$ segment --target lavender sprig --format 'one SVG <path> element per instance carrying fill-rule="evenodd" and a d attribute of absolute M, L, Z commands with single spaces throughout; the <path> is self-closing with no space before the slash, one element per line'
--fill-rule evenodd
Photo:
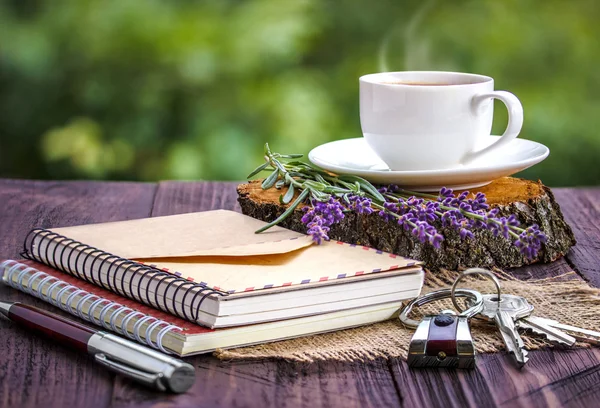
<path fill-rule="evenodd" d="M 345 217 L 343 212 L 345 209 L 340 202 L 331 197 L 327 202 L 322 202 L 315 200 L 311 200 L 311 206 L 307 206 L 303 208 L 304 214 L 301 220 L 307 227 L 307 233 L 313 237 L 313 240 L 319 244 L 324 240 L 329 240 L 328 233 L 331 225 L 340 221 Z"/>
<path fill-rule="evenodd" d="M 378 189 L 362 178 L 350 175 L 335 175 L 308 163 L 297 161 L 302 155 L 285 155 L 271 152 L 267 143 L 265 149 L 265 162 L 251 173 L 248 179 L 264 171 L 273 171 L 262 183 L 263 189 L 288 187 L 286 194 L 280 196 L 280 203 L 290 205 L 283 214 L 274 221 L 257 231 L 261 232 L 279 223 L 289 216 L 299 204 L 304 203 L 302 221 L 307 227 L 307 233 L 319 244 L 329 238 L 330 227 L 344 219 L 346 211 L 361 214 L 370 214 L 375 212 L 387 222 L 395 221 L 422 243 L 429 243 L 435 248 L 440 248 L 444 239 L 433 224 L 437 222 L 456 231 L 461 239 L 475 239 L 475 230 L 487 230 L 496 236 L 501 236 L 513 243 L 526 258 L 535 259 L 546 237 L 536 224 L 523 229 L 514 214 L 507 217 L 499 216 L 498 209 L 490 209 L 484 193 L 479 192 L 472 199 L 467 191 L 456 195 L 451 189 L 442 188 L 437 195 L 402 190 L 396 185 L 383 186 Z M 295 192 L 299 192 L 297 198 L 292 202 Z"/>

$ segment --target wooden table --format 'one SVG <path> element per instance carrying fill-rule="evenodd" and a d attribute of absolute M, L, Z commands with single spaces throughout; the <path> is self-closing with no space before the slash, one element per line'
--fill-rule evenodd
<path fill-rule="evenodd" d="M 197 380 L 194 387 L 185 395 L 168 395 L 145 389 L 96 365 L 89 356 L 62 347 L 25 331 L 8 321 L 0 319 L 0 406 L 5 407 L 49 407 L 162 406 L 192 407 L 234 406 L 239 407 L 326 406 L 339 407 L 429 406 L 521 406 L 525 407 L 566 406 L 598 406 L 600 399 L 600 349 L 553 350 L 549 349 L 531 352 L 528 365 L 519 372 L 505 352 L 480 356 L 475 371 L 435 370 L 409 370 L 405 362 L 400 360 L 346 363 L 326 362 L 301 364 L 282 361 L 222 362 L 209 355 L 187 359 L 197 368 Z M 106 182 L 48 182 L 17 180 L 0 180 L 0 258 L 17 258 L 25 235 L 33 227 L 54 227 L 164 215 L 221 208 L 237 210 L 235 183 L 197 182 L 126 183 Z M 574 228 L 578 243 L 568 256 L 551 264 L 521 268 L 514 272 L 521 278 L 548 276 L 575 270 L 595 286 L 600 286 L 600 188 L 556 189 L 555 194 L 569 223 Z M 26 302 L 50 310 L 52 306 L 0 284 L 0 299 Z"/>

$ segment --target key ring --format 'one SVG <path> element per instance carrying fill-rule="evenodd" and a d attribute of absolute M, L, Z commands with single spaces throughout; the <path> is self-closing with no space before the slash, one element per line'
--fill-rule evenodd
<path fill-rule="evenodd" d="M 463 311 L 458 315 L 461 317 L 465 317 L 468 319 L 480 313 L 483 308 L 483 299 L 482 294 L 474 290 L 464 289 L 457 289 L 453 291 L 449 289 L 441 289 L 416 298 L 409 302 L 402 311 L 399 317 L 400 320 L 406 327 L 417 328 L 421 322 L 408 318 L 408 315 L 414 306 L 420 306 L 433 301 L 447 298 L 453 296 L 468 297 L 476 303 L 468 309 Z"/>
<path fill-rule="evenodd" d="M 500 303 L 501 297 L 501 291 L 500 284 L 497 278 L 491 271 L 481 268 L 471 268 L 462 272 L 457 278 L 453 284 L 451 288 L 451 296 L 452 302 L 455 308 L 460 312 L 462 312 L 462 309 L 458 303 L 456 299 L 456 295 L 460 293 L 457 288 L 458 283 L 465 277 L 469 275 L 484 275 L 492 280 L 497 290 L 497 297 L 498 303 Z"/>

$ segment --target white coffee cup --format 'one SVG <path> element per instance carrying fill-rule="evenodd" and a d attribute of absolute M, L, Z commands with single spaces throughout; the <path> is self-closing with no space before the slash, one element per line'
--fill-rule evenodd
<path fill-rule="evenodd" d="M 504 91 L 494 91 L 494 78 L 475 74 L 447 72 L 411 71 L 368 74 L 359 78 L 360 88 L 360 118 L 363 135 L 371 149 L 393 170 L 429 170 L 450 168 L 466 164 L 502 147 L 518 136 L 523 122 L 523 111 L 521 103 L 514 94 Z M 477 138 L 490 135 L 493 117 L 493 98 L 503 101 L 509 112 L 508 126 L 501 138 L 488 147 L 475 151 Z"/>

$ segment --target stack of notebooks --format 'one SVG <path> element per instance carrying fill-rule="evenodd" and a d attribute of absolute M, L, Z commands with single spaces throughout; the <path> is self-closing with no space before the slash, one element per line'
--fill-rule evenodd
<path fill-rule="evenodd" d="M 249 345 L 360 326 L 388 319 L 396 315 L 403 301 L 418 296 L 423 282 L 423 271 L 416 261 L 369 248 L 332 241 L 316 246 L 308 236 L 276 226 L 261 235 L 253 233 L 265 223 L 231 211 L 220 210 L 162 217 L 52 229 L 33 229 L 24 241 L 23 261 L 7 260 L 0 264 L 0 277 L 4 283 L 38 297 L 90 322 L 163 351 L 183 356 L 225 348 Z"/>

